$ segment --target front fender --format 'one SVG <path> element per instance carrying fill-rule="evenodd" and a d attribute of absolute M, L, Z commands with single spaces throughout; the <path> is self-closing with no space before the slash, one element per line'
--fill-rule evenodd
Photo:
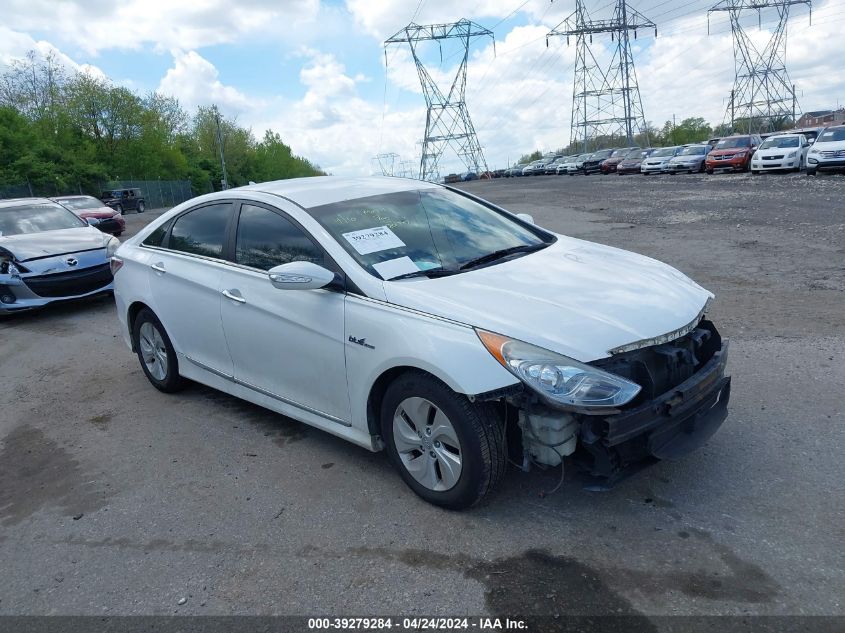
<path fill-rule="evenodd" d="M 516 385 L 519 381 L 498 363 L 482 344 L 470 326 L 380 301 L 349 295 L 346 304 L 345 338 L 347 375 L 353 426 L 367 430 L 367 401 L 374 384 L 382 374 L 397 367 L 412 367 L 428 372 L 441 380 L 457 393 L 473 395 Z"/>

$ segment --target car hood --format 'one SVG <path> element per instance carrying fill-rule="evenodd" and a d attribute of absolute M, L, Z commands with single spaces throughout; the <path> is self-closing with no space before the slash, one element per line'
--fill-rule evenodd
<path fill-rule="evenodd" d="M 751 151 L 749 147 L 739 147 L 735 148 L 716 150 L 711 150 L 710 155 L 718 156 L 731 155 L 738 153 Z"/>
<path fill-rule="evenodd" d="M 10 252 L 17 261 L 24 262 L 31 259 L 59 255 L 103 248 L 109 237 L 91 226 L 28 234 L 5 236 L 0 237 L 0 246 Z"/>
<path fill-rule="evenodd" d="M 663 335 L 688 325 L 699 315 L 712 294 L 675 269 L 659 261 L 637 254 L 560 235 L 556 243 L 538 252 L 488 267 L 444 278 L 384 282 L 387 300 L 391 303 L 513 337 L 585 362 L 607 357 L 612 349 Z"/>

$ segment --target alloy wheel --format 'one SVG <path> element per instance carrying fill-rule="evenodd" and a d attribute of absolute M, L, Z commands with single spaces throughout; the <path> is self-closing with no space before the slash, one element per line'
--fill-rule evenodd
<path fill-rule="evenodd" d="M 156 380 L 164 381 L 168 372 L 168 362 L 166 346 L 160 332 L 152 322 L 144 322 L 141 326 L 139 332 L 139 345 L 143 361 L 148 371 Z"/>

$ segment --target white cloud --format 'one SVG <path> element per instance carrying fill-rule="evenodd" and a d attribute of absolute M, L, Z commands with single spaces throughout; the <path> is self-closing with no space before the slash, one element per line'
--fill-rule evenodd
<path fill-rule="evenodd" d="M 218 69 L 210 62 L 193 50 L 189 51 L 173 50 L 172 54 L 174 59 L 174 66 L 168 70 L 158 86 L 158 91 L 178 98 L 188 110 L 194 110 L 197 106 L 216 104 L 226 113 L 237 115 L 261 105 L 230 85 L 225 85 L 220 81 Z"/>
<path fill-rule="evenodd" d="M 97 77 L 106 77 L 100 68 L 90 64 L 79 64 L 48 41 L 35 39 L 27 33 L 16 31 L 0 24 L 0 71 L 12 64 L 16 60 L 22 60 L 29 52 L 33 52 L 38 56 L 42 58 L 52 54 L 59 64 L 71 70 L 76 70 Z"/>
<path fill-rule="evenodd" d="M 199 2 L 182 2 L 170 0 L 125 0 L 118 2 L 107 0 L 4 0 L 3 20 L 7 27 L 20 31 L 49 32 L 54 39 L 74 45 L 91 54 L 110 49 L 135 49 L 151 44 L 158 52 L 177 48 L 187 50 L 236 41 L 248 34 L 283 32 L 305 22 L 313 21 L 319 9 L 319 0 L 239 0 L 235 3 L 224 0 L 203 0 Z"/>

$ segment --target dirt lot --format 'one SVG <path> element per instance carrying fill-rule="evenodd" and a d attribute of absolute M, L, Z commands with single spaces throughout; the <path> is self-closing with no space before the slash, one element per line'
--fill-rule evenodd
<path fill-rule="evenodd" d="M 718 294 L 712 318 L 732 341 L 730 370 L 734 377 L 730 418 L 705 448 L 681 462 L 660 464 L 606 493 L 586 492 L 572 479 L 553 497 L 539 496 L 556 484 L 556 473 L 510 473 L 501 491 L 488 504 L 465 513 L 448 513 L 420 502 L 391 470 L 385 458 L 198 385 L 172 397 L 154 391 L 121 341 L 111 299 L 72 304 L 0 322 L 0 614 L 543 614 L 845 614 L 845 466 L 842 458 L 845 409 L 845 177 L 843 176 L 541 177 L 469 183 L 465 187 L 557 231 L 633 250 L 667 261 Z M 129 216 L 130 234 L 156 215 Z"/>

